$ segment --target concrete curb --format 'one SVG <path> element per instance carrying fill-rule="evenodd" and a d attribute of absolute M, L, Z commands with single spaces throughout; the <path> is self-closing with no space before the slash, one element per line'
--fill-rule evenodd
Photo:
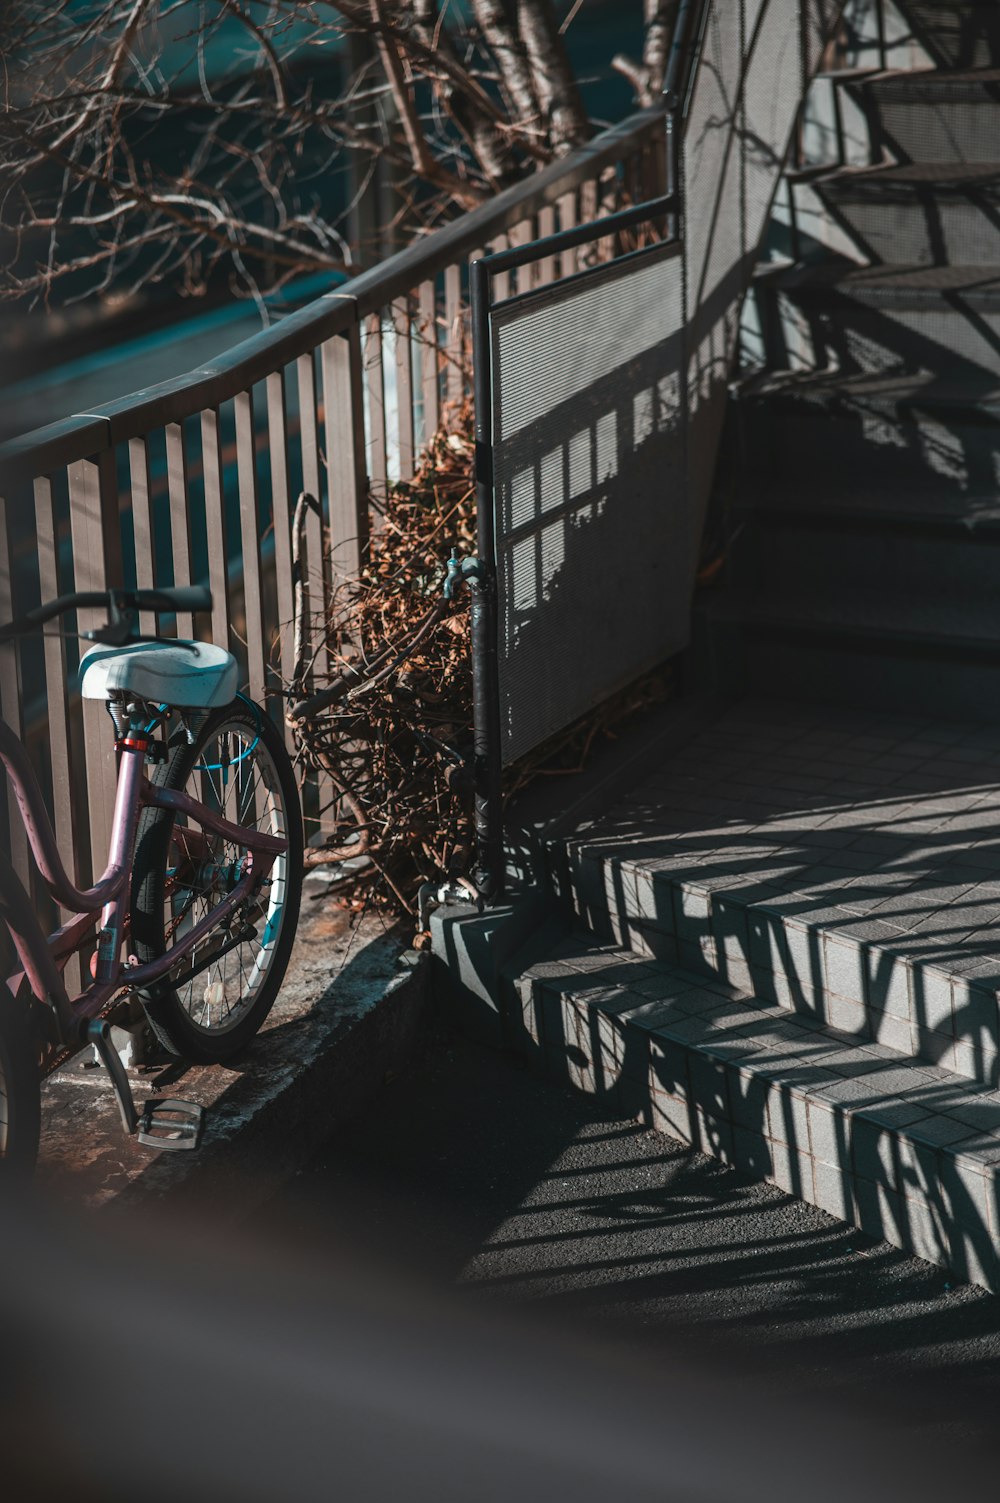
<path fill-rule="evenodd" d="M 281 993 L 266 1025 L 245 1055 L 229 1065 L 206 1068 L 178 1066 L 133 1076 L 133 1089 L 139 1103 L 150 1094 L 174 1095 L 200 1102 L 207 1110 L 205 1137 L 197 1153 L 153 1153 L 123 1136 L 110 1086 L 103 1071 L 88 1070 L 82 1057 L 46 1085 L 43 1101 L 43 1139 L 38 1178 L 41 1190 L 89 1208 L 130 1209 L 147 1203 L 205 1204 L 216 1218 L 240 1215 L 266 1199 L 319 1148 L 337 1126 L 363 1108 L 386 1081 L 404 1068 L 425 1024 L 428 994 L 428 958 L 405 949 L 403 935 L 370 918 L 351 931 L 342 912 L 325 907 L 304 917 Z"/>

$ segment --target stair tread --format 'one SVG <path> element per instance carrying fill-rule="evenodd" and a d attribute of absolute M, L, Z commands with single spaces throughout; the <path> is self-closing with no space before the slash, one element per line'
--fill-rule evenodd
<path fill-rule="evenodd" d="M 937 298 L 944 293 L 959 293 L 976 301 L 993 302 L 1000 300 L 1000 261 L 995 266 L 925 265 L 895 265 L 882 263 L 869 266 L 846 266 L 842 263 L 822 263 L 791 268 L 773 277 L 773 284 L 783 289 L 807 292 L 838 292 L 854 297 L 880 298 L 887 295 L 928 300 Z"/>
<path fill-rule="evenodd" d="M 872 166 L 844 166 L 812 177 L 811 181 L 818 187 L 850 188 L 855 187 L 866 188 L 896 183 L 911 184 L 933 183 L 943 190 L 960 189 L 970 185 L 1000 185 L 1000 159 L 996 162 L 944 162 L 885 163 Z"/>
<path fill-rule="evenodd" d="M 751 398 L 790 397 L 823 405 L 835 399 L 880 405 L 913 404 L 922 407 L 975 407 L 982 410 L 1000 408 L 1000 385 L 995 378 L 985 374 L 981 380 L 963 379 L 955 380 L 925 372 L 904 373 L 892 372 L 867 373 L 822 370 L 818 371 L 765 371 L 742 382 L 741 395 Z"/>
<path fill-rule="evenodd" d="M 798 516 L 867 519 L 919 524 L 939 524 L 959 527 L 971 536 L 979 530 L 1000 527 L 1000 494 L 968 495 L 946 490 L 922 492 L 911 490 L 826 488 L 811 482 L 807 487 L 785 483 L 780 485 L 771 484 L 756 494 L 744 494 L 736 503 L 736 510 L 748 514 L 774 513 L 780 516 Z"/>
<path fill-rule="evenodd" d="M 576 935 L 554 949 L 545 962 L 520 974 L 521 985 L 538 984 L 614 1018 L 621 1028 L 634 1027 L 655 1040 L 684 1046 L 748 1074 L 792 1086 L 799 1095 L 837 1103 L 839 1107 L 878 1123 L 897 1120 L 898 1131 L 977 1163 L 995 1165 L 1000 1156 L 1000 1094 L 938 1065 L 918 1060 L 878 1042 L 861 1040 L 817 1020 L 796 1015 L 760 997 L 675 966 L 642 959 L 627 949 L 596 945 Z"/>
<path fill-rule="evenodd" d="M 924 92 L 928 87 L 945 90 L 970 84 L 1000 84 L 1000 68 L 972 68 L 950 69 L 934 67 L 915 69 L 888 69 L 862 81 L 862 86 L 882 92 L 903 88 L 908 92 Z"/>
<path fill-rule="evenodd" d="M 1000 649 L 1000 620 L 995 597 L 948 599 L 915 598 L 911 591 L 887 589 L 876 593 L 853 589 L 836 593 L 836 581 L 831 581 L 829 597 L 815 589 L 799 594 L 792 589 L 779 595 L 770 591 L 765 601 L 753 593 L 733 590 L 714 609 L 724 617 L 757 624 L 771 624 L 788 629 L 836 630 L 918 643 Z"/>

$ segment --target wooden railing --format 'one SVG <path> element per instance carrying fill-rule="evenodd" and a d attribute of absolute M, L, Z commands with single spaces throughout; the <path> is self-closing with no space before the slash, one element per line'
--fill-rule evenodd
<path fill-rule="evenodd" d="M 304 578 L 314 619 L 328 609 L 338 585 L 355 575 L 390 481 L 410 477 L 420 448 L 438 426 L 446 404 L 459 402 L 469 391 L 467 303 L 468 267 L 477 254 L 527 242 L 665 192 L 664 115 L 648 110 L 605 132 L 576 152 L 191 373 L 34 432 L 0 447 L 0 621 L 64 591 L 207 582 L 215 599 L 210 619 L 176 618 L 175 633 L 224 643 L 238 656 L 247 690 L 280 714 L 279 692 L 293 669 L 291 512 L 302 488 L 320 498 L 323 516 L 311 516 L 305 539 Z M 61 844 L 84 882 L 104 863 L 114 787 L 106 716 L 100 704 L 81 703 L 75 690 L 76 640 L 49 636 L 0 649 L 0 714 L 31 747 Z M 0 829 L 23 881 L 31 882 L 26 841 L 17 806 L 0 798 Z M 321 836 L 328 823 L 328 793 L 317 785 L 306 797 L 310 832 Z M 532 267 L 533 286 L 565 274 L 573 265 L 540 261 Z M 81 631 L 96 623 L 80 612 Z"/>

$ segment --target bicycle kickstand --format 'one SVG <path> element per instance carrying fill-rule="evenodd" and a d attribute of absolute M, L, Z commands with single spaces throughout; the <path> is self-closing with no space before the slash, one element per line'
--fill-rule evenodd
<path fill-rule="evenodd" d="M 174 1098 L 146 1101 L 141 1113 L 137 1110 L 129 1081 L 120 1058 L 111 1041 L 111 1027 L 104 1019 L 94 1019 L 87 1023 L 83 1040 L 93 1045 L 111 1080 L 117 1101 L 124 1130 L 128 1136 L 136 1135 L 138 1142 L 148 1147 L 173 1151 L 197 1149 L 200 1144 L 204 1122 L 204 1108 L 195 1103 Z"/>

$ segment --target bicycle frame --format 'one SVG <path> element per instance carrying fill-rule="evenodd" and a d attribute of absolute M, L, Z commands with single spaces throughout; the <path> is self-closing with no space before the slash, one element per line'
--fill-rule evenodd
<path fill-rule="evenodd" d="M 76 1043 L 81 1025 L 98 1016 L 114 995 L 123 989 L 141 989 L 158 981 L 248 897 L 255 883 L 267 875 L 276 858 L 287 850 L 287 840 L 233 824 L 183 792 L 156 787 L 146 778 L 145 759 L 150 737 L 131 728 L 117 743 L 120 759 L 108 865 L 100 879 L 89 889 L 79 889 L 66 873 L 33 767 L 23 746 L 10 728 L 0 720 L 0 758 L 13 787 L 37 868 L 52 898 L 71 915 L 61 927 L 47 937 L 36 919 L 28 894 L 7 860 L 0 855 L 0 914 L 10 931 L 21 967 L 5 980 L 14 996 L 26 1000 L 29 994 L 52 1011 L 58 1024 L 58 1043 Z M 134 955 L 121 955 L 130 903 L 133 858 L 139 814 L 145 806 L 170 810 L 192 819 L 202 828 L 177 827 L 189 853 L 207 848 L 205 832 L 239 843 L 250 853 L 238 882 L 216 907 L 154 961 L 140 964 Z M 69 958 L 83 947 L 98 920 L 101 924 L 90 984 L 75 998 L 68 997 L 62 975 Z"/>

